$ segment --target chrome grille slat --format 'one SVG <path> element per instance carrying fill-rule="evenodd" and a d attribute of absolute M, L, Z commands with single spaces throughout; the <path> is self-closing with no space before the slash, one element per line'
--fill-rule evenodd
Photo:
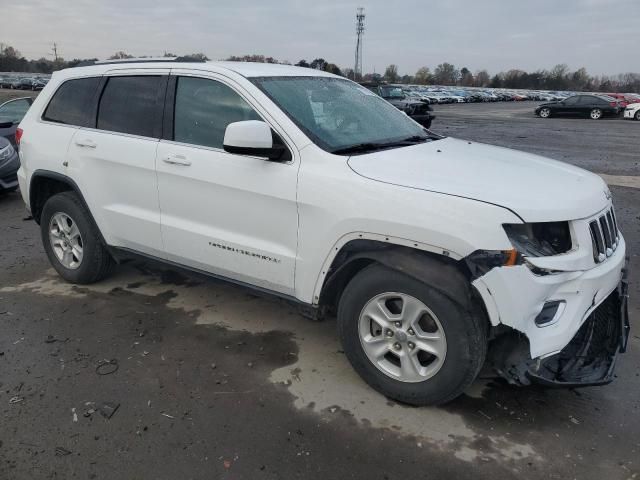
<path fill-rule="evenodd" d="M 613 254 L 617 247 L 619 242 L 619 233 L 614 209 L 611 208 L 603 214 L 589 222 L 589 228 L 592 241 L 593 252 L 593 256 L 595 263 L 600 263 Z"/>

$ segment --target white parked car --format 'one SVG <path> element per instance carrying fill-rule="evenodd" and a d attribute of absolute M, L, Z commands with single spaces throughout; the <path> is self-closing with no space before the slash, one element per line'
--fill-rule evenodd
<path fill-rule="evenodd" d="M 375 390 L 410 405 L 438 404 L 453 400 L 471 384 L 484 364 L 509 381 L 523 386 L 534 382 L 571 386 L 601 384 L 611 381 L 617 354 L 625 348 L 628 331 L 625 271 L 625 241 L 618 228 L 609 190 L 600 177 L 575 167 L 522 152 L 434 135 L 375 94 L 349 80 L 316 70 L 278 64 L 155 62 L 101 64 L 56 72 L 19 125 L 20 187 L 25 203 L 41 229 L 44 248 L 54 268 L 66 281 L 83 284 L 99 281 L 123 258 L 140 255 L 221 278 L 299 303 L 316 318 L 335 313 L 344 350 L 353 367 Z"/>
<path fill-rule="evenodd" d="M 638 121 L 640 121 L 640 103 L 635 103 L 631 104 L 628 104 L 625 109 L 624 112 L 624 118 L 627 119 L 634 119 Z"/>

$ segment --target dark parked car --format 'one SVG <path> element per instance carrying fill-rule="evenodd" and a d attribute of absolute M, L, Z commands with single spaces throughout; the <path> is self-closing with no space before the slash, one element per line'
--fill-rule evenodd
<path fill-rule="evenodd" d="M 33 80 L 30 78 L 21 78 L 18 85 L 16 88 L 18 89 L 25 90 L 32 90 L 33 88 Z"/>
<path fill-rule="evenodd" d="M 621 112 L 618 102 L 613 98 L 602 95 L 575 95 L 560 101 L 545 103 L 538 106 L 535 110 L 536 115 L 546 119 L 552 116 L 570 115 L 575 116 L 587 116 L 595 120 L 599 119 L 606 115 L 617 115 Z"/>
<path fill-rule="evenodd" d="M 366 83 L 362 83 L 362 85 L 386 100 L 397 108 L 404 112 L 415 121 L 426 128 L 430 128 L 432 122 L 435 117 L 432 113 L 432 110 L 428 103 L 413 97 L 409 97 L 404 94 L 401 87 L 390 85 L 382 85 Z"/>
<path fill-rule="evenodd" d="M 0 105 L 0 136 L 5 138 L 14 146 L 16 145 L 15 138 L 15 132 L 18 125 L 33 102 L 33 98 L 27 97 L 14 99 Z"/>
<path fill-rule="evenodd" d="M 4 88 L 11 89 L 17 89 L 20 83 L 20 79 L 13 77 L 5 77 L 2 82 L 1 87 Z"/>
<path fill-rule="evenodd" d="M 36 91 L 37 90 L 41 90 L 45 87 L 49 80 L 44 78 L 37 78 L 32 81 L 32 90 Z"/>
<path fill-rule="evenodd" d="M 17 152 L 13 146 L 7 139 L 0 137 L 0 193 L 15 190 L 18 185 L 17 174 L 20 164 Z"/>

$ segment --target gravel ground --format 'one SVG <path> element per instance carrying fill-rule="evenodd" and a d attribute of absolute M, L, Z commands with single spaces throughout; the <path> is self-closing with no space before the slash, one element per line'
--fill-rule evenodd
<path fill-rule="evenodd" d="M 293 478 L 456 479 L 532 478 L 629 479 L 640 476 L 640 334 L 633 330 L 628 352 L 619 360 L 618 377 L 610 386 L 577 390 L 514 389 L 498 382 L 479 381 L 462 397 L 444 408 L 410 408 L 387 400 L 369 389 L 353 374 L 336 340 L 334 320 L 311 323 L 286 304 L 226 284 L 149 263 L 132 262 L 120 267 L 110 280 L 88 287 L 75 287 L 59 281 L 45 258 L 36 224 L 26 220 L 19 194 L 0 196 L 0 424 L 0 479 L 150 479 L 289 479 Z M 612 187 L 621 226 L 632 253 L 640 240 L 637 146 L 639 123 L 619 120 L 539 119 L 532 115 L 533 103 L 436 106 L 435 132 L 540 153 L 618 178 L 623 175 L 632 187 Z M 632 254 L 631 321 L 638 316 L 638 257 Z"/>

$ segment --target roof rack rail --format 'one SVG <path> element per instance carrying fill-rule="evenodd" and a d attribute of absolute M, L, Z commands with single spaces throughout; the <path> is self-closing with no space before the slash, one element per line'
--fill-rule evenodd
<path fill-rule="evenodd" d="M 137 58 L 115 59 L 99 61 L 90 61 L 82 62 L 76 66 L 104 65 L 115 64 L 144 63 L 178 63 L 182 62 L 205 63 L 205 60 L 197 59 L 193 57 L 185 56 L 178 57 L 149 57 Z"/>

